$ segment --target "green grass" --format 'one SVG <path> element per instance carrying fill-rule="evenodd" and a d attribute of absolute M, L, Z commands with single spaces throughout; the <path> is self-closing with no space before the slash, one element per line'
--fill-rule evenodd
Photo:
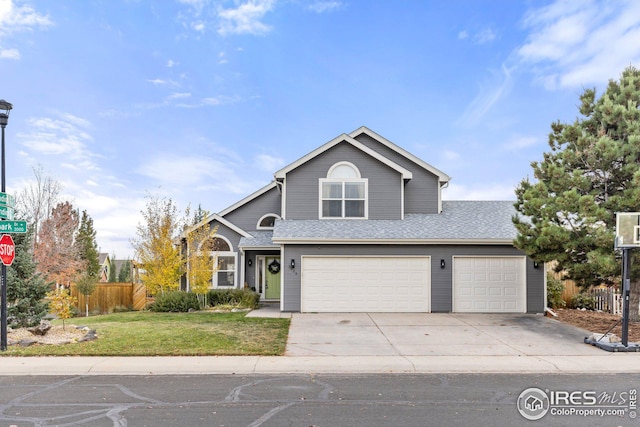
<path fill-rule="evenodd" d="M 0 355 L 11 356 L 43 356 L 47 355 L 74 356 L 168 356 L 223 355 L 282 355 L 285 349 L 290 319 L 245 318 L 245 313 L 212 313 L 208 312 L 182 313 L 127 312 L 67 320 L 66 324 L 85 325 L 97 331 L 98 339 L 92 341 L 62 345 L 36 345 L 28 347 L 11 346 Z"/>

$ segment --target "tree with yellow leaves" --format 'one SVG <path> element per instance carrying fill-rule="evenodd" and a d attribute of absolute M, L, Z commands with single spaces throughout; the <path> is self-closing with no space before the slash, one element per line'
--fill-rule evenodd
<path fill-rule="evenodd" d="M 183 242 L 184 244 L 183 251 L 185 262 L 185 270 L 188 282 L 188 286 L 190 291 L 198 295 L 201 304 L 206 305 L 206 295 L 212 283 L 212 277 L 216 270 L 210 252 L 212 250 L 209 243 L 213 238 L 217 232 L 217 226 L 212 228 L 206 221 L 200 221 L 193 226 L 185 229 Z"/>
<path fill-rule="evenodd" d="M 137 259 L 141 267 L 140 277 L 149 294 L 153 295 L 179 289 L 179 282 L 182 271 L 183 261 L 179 248 L 175 243 L 174 239 L 180 229 L 180 221 L 177 214 L 177 209 L 172 200 L 163 197 L 149 195 L 146 207 L 142 212 L 144 224 L 138 224 L 137 231 L 137 237 L 131 241 L 135 250 Z"/>
<path fill-rule="evenodd" d="M 47 293 L 47 297 L 50 301 L 50 310 L 58 316 L 63 322 L 63 330 L 65 330 L 65 320 L 71 318 L 73 314 L 72 309 L 77 302 L 77 297 L 71 296 L 70 291 L 63 287 L 60 287 L 55 290 Z"/>

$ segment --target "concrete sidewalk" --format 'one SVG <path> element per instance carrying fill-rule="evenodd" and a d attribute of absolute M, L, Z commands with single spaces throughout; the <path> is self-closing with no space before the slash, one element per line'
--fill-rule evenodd
<path fill-rule="evenodd" d="M 213 374 L 251 374 L 340 373 L 358 374 L 371 373 L 573 373 L 640 373 L 640 357 L 635 353 L 603 353 L 590 356 L 348 356 L 334 357 L 318 356 L 314 357 L 264 356 L 176 357 L 0 357 L 0 376 L 9 375 L 190 375 Z"/>
<path fill-rule="evenodd" d="M 274 306 L 248 313 L 249 317 L 292 317 L 292 322 L 285 356 L 135 357 L 0 357 L 0 375 L 154 375 L 342 373 L 610 373 L 640 373 L 640 353 L 610 353 L 582 343 L 588 332 L 542 316 L 527 315 L 463 314 L 438 314 L 342 313 L 322 314 L 280 313 Z"/>

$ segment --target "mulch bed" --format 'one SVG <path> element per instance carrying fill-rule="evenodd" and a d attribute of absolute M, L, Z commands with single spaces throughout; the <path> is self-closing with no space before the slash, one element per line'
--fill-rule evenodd
<path fill-rule="evenodd" d="M 606 333 L 616 322 L 620 321 L 610 332 L 621 338 L 621 316 L 602 312 L 574 309 L 559 309 L 553 311 L 559 316 L 554 319 L 579 327 L 593 333 Z M 629 322 L 629 342 L 640 342 L 640 322 Z"/>

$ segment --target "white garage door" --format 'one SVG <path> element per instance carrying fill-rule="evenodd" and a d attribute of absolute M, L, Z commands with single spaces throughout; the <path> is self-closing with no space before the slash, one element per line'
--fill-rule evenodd
<path fill-rule="evenodd" d="M 486 312 L 490 313 L 507 312 L 526 312 L 526 273 L 524 257 L 454 257 L 453 266 L 453 312 Z"/>
<path fill-rule="evenodd" d="M 301 312 L 430 312 L 430 261 L 429 257 L 302 257 Z"/>

